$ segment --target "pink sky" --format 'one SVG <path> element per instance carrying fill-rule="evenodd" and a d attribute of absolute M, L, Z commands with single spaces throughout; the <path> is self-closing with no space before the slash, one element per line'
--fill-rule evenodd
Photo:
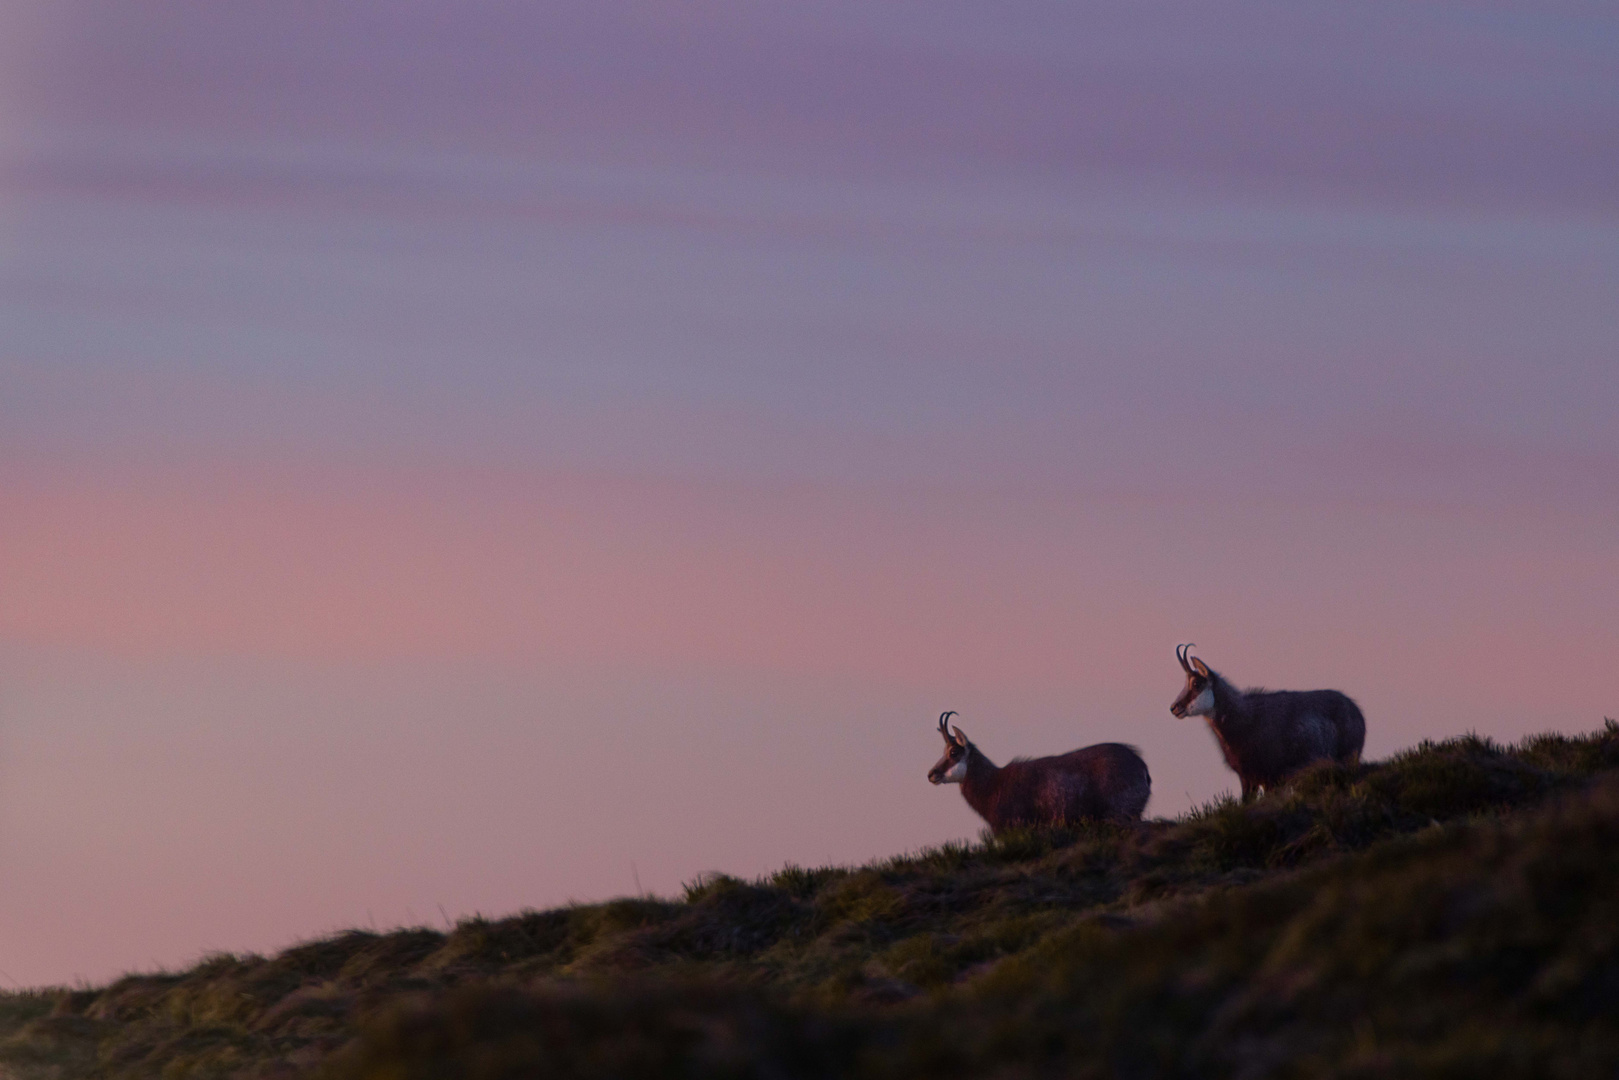
<path fill-rule="evenodd" d="M 1386 15 L 1350 5 L 1027 6 L 991 19 L 967 6 L 829 5 L 271 5 L 67 2 L 0 15 L 0 700 L 0 978 L 31 985 L 188 962 L 207 949 L 266 950 L 342 926 L 407 924 L 679 886 L 699 873 L 866 859 L 977 833 L 960 796 L 925 784 L 945 708 L 998 760 L 1116 738 L 1141 745 L 1156 781 L 1149 814 L 1174 814 L 1233 787 L 1206 731 L 1169 717 L 1181 640 L 1239 682 L 1346 689 L 1368 713 L 1370 756 L 1451 734 L 1589 730 L 1619 711 L 1607 674 L 1619 649 L 1619 304 L 1619 82 L 1611 66 L 1619 25 L 1593 6 L 1434 4 Z"/>

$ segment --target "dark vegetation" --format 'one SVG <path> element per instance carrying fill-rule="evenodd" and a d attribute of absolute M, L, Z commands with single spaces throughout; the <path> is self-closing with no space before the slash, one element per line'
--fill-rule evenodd
<path fill-rule="evenodd" d="M 1224 800 L 1175 821 L 1008 834 L 976 845 L 950 845 L 860 868 L 786 869 L 756 882 L 717 876 L 694 883 L 680 900 L 634 899 L 462 923 L 451 931 L 352 932 L 299 946 L 272 958 L 217 956 L 181 973 L 131 976 L 103 988 L 0 995 L 0 1077 L 300 1075 L 347 1078 L 978 1076 L 1214 1077 L 1425 1076 L 1581 1077 L 1619 1073 L 1619 724 L 1587 737 L 1541 736 L 1509 749 L 1473 737 L 1420 747 L 1379 764 L 1316 767 L 1287 788 L 1247 806 Z"/>

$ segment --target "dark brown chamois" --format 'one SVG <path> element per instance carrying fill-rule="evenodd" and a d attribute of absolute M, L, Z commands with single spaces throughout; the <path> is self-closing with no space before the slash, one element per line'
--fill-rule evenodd
<path fill-rule="evenodd" d="M 1313 762 L 1328 760 L 1348 765 L 1358 764 L 1365 739 L 1365 721 L 1356 703 L 1337 690 L 1293 691 L 1266 691 L 1259 687 L 1241 691 L 1188 652 L 1192 645 L 1177 647 L 1177 657 L 1188 678 L 1184 690 L 1170 707 L 1175 717 L 1204 716 L 1229 767 L 1239 775 L 1243 802 L 1274 787 Z"/>
<path fill-rule="evenodd" d="M 1151 782 L 1146 765 L 1136 748 L 1116 743 L 1102 743 L 1060 755 L 1033 759 L 1014 759 L 1002 768 L 995 765 L 969 741 L 959 727 L 950 730 L 946 720 L 955 713 L 949 710 L 940 716 L 938 729 L 946 744 L 946 753 L 927 775 L 932 784 L 959 783 L 967 804 L 985 820 L 995 834 L 1021 826 L 1052 826 L 1092 819 L 1126 822 L 1139 820 L 1150 796 Z"/>

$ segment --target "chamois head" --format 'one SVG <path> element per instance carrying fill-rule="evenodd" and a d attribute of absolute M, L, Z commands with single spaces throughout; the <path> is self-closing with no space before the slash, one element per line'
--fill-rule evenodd
<path fill-rule="evenodd" d="M 952 731 L 947 725 L 948 717 L 958 714 L 952 710 L 942 713 L 939 719 L 938 729 L 946 744 L 945 754 L 928 772 L 928 780 L 935 785 L 943 783 L 961 783 L 966 777 L 967 763 L 971 745 L 959 726 Z"/>
<path fill-rule="evenodd" d="M 1172 714 L 1180 719 L 1189 716 L 1208 716 L 1214 709 L 1213 679 L 1209 670 L 1201 660 L 1190 655 L 1189 651 L 1194 645 L 1187 644 L 1176 647 L 1177 657 L 1188 678 L 1184 689 L 1170 707 Z"/>

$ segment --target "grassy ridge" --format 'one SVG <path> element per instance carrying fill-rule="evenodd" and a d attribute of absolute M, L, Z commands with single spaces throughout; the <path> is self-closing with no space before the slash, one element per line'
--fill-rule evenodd
<path fill-rule="evenodd" d="M 131 976 L 102 989 L 0 996 L 0 1066 L 21 1077 L 323 1074 L 328 1077 L 731 1076 L 1099 1075 L 1112 1076 L 1592 1075 L 1619 1066 L 1619 826 L 1619 725 L 1586 737 L 1541 736 L 1509 749 L 1472 737 L 1429 746 L 1352 770 L 1325 766 L 1251 807 L 1223 801 L 1170 823 L 1019 834 L 976 845 L 950 845 L 860 868 L 786 869 L 758 882 L 716 877 L 692 885 L 681 900 L 632 899 L 462 923 L 452 931 L 349 932 L 270 957 L 217 957 L 181 974 Z"/>

